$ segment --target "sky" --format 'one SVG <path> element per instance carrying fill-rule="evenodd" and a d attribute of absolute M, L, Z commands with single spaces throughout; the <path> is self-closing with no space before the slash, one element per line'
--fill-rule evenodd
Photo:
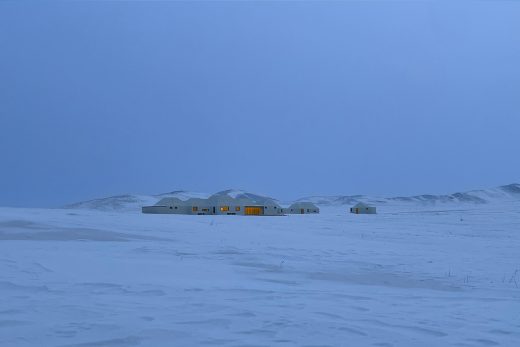
<path fill-rule="evenodd" d="M 213 192 L 233 187 L 286 200 L 309 195 L 365 194 L 386 196 L 447 193 L 520 182 L 520 1 L 364 2 L 134 2 L 112 1 L 36 2 L 1 1 L 0 14 L 0 206 L 31 206 L 52 207 L 83 200 L 126 193 L 152 194 L 178 190 Z"/>

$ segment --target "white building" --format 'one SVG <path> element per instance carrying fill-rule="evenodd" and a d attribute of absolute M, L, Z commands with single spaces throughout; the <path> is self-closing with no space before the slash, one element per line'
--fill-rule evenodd
<path fill-rule="evenodd" d="M 376 214 L 376 207 L 370 206 L 364 203 L 361 202 L 350 208 L 350 213 L 359 214 Z"/>
<path fill-rule="evenodd" d="M 229 190 L 211 195 L 208 199 L 192 198 L 185 200 L 181 200 L 177 198 L 164 198 L 154 205 L 142 207 L 142 212 L 149 214 L 181 214 L 204 215 L 263 215 L 270 216 L 283 215 L 282 209 L 274 200 L 250 194 L 229 195 Z"/>
<path fill-rule="evenodd" d="M 296 202 L 286 208 L 283 208 L 282 210 L 284 214 L 304 214 L 315 213 L 319 213 L 319 209 L 316 205 L 311 202 Z"/>

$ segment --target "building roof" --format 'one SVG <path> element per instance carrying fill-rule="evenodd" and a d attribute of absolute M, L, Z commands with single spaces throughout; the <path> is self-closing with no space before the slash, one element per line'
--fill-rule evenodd
<path fill-rule="evenodd" d="M 294 203 L 287 208 L 294 209 L 302 209 L 300 208 L 309 209 L 318 209 L 318 208 L 314 203 L 310 202 L 296 202 Z"/>
<path fill-rule="evenodd" d="M 178 205 L 182 205 L 180 206 L 186 205 L 186 202 L 181 200 L 177 198 L 172 197 L 168 197 L 160 200 L 154 205 L 159 206 L 165 206 Z"/>
<path fill-rule="evenodd" d="M 220 206 L 224 205 L 241 206 L 248 205 L 257 206 L 255 205 L 264 206 L 271 206 L 280 207 L 274 200 L 268 198 L 264 199 L 253 199 L 249 197 L 245 196 L 240 196 L 234 197 L 224 194 L 214 194 L 207 199 L 197 198 L 191 198 L 184 201 L 177 198 L 171 197 L 164 198 L 157 202 L 155 206 L 173 206 L 171 205 L 180 206 Z"/>
<path fill-rule="evenodd" d="M 362 202 L 357 203 L 354 207 L 353 205 L 353 208 L 367 208 L 374 207 Z"/>

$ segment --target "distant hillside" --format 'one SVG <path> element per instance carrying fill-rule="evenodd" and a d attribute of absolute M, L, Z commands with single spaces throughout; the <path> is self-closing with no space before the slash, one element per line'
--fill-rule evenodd
<path fill-rule="evenodd" d="M 228 196 L 234 199 L 247 199 L 252 201 L 257 204 L 261 205 L 267 202 L 269 202 L 273 201 L 278 202 L 276 199 L 269 197 L 261 195 L 251 193 L 241 190 L 237 190 L 229 189 L 231 190 L 226 190 L 213 194 L 212 197 L 224 196 Z"/>
<path fill-rule="evenodd" d="M 351 205 L 362 202 L 378 205 L 385 204 L 393 204 L 402 203 L 426 205 L 467 203 L 474 204 L 484 204 L 499 201 L 516 200 L 520 200 L 520 184 L 515 184 L 506 185 L 495 188 L 483 190 L 475 190 L 444 195 L 421 195 L 406 197 L 374 197 L 363 195 L 314 196 L 304 197 L 296 201 L 310 201 L 318 205 L 325 206 L 334 206 Z"/>
<path fill-rule="evenodd" d="M 422 206 L 427 205 L 456 204 L 483 204 L 502 201 L 520 200 L 520 184 L 511 184 L 484 190 L 475 190 L 444 195 L 421 195 L 406 197 L 375 197 L 363 195 L 312 196 L 306 197 L 296 200 L 296 202 L 309 201 L 321 206 L 334 206 L 353 205 L 359 202 L 363 202 L 376 205 L 397 205 L 402 204 Z M 166 197 L 174 197 L 184 201 L 190 198 L 209 198 L 211 194 L 183 191 L 179 190 L 155 195 L 122 195 L 102 198 L 70 204 L 64 208 L 77 209 L 90 209 L 106 211 L 140 211 L 142 206 L 151 205 Z M 262 205 L 264 201 L 277 200 L 270 197 L 255 194 L 240 190 L 226 190 L 213 194 L 213 196 L 229 196 L 233 198 L 248 198 Z"/>
<path fill-rule="evenodd" d="M 140 211 L 141 206 L 152 205 L 161 199 L 167 197 L 175 197 L 183 201 L 192 198 L 207 198 L 209 194 L 181 191 L 172 191 L 172 192 L 155 195 L 121 195 L 102 198 L 79 202 L 64 206 L 64 208 L 73 209 L 90 209 L 106 211 Z"/>
<path fill-rule="evenodd" d="M 155 199 L 159 199 L 167 197 L 174 197 L 184 201 L 189 199 L 192 198 L 207 198 L 211 195 L 210 194 L 204 193 L 193 192 L 178 190 L 179 191 L 174 191 L 151 196 Z"/>
<path fill-rule="evenodd" d="M 212 194 L 183 191 L 179 190 L 155 195 L 120 195 L 84 201 L 67 205 L 63 208 L 74 209 L 89 209 L 105 211 L 140 211 L 142 206 L 154 205 L 161 199 L 170 197 L 177 198 L 184 201 L 193 198 L 207 198 L 211 196 L 228 196 L 235 199 L 247 198 L 259 204 L 263 204 L 265 201 L 276 200 L 268 197 L 239 190 L 226 190 Z"/>

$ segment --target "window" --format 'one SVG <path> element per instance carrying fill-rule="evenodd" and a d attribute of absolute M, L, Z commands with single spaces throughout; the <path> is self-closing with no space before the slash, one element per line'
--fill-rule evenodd
<path fill-rule="evenodd" d="M 173 209 L 173 207 L 171 206 L 168 208 Z"/>
<path fill-rule="evenodd" d="M 202 210 L 203 212 L 207 212 L 210 210 L 207 208 L 203 208 Z"/>
<path fill-rule="evenodd" d="M 235 211 L 240 211 L 240 206 L 236 206 L 238 207 L 235 207 Z"/>
<path fill-rule="evenodd" d="M 198 211 L 198 207 L 197 206 L 193 206 L 192 209 L 193 212 L 197 212 Z"/>
<path fill-rule="evenodd" d="M 175 210 L 176 209 L 179 207 L 175 206 Z"/>
<path fill-rule="evenodd" d="M 264 214 L 264 210 L 263 206 L 245 206 L 245 215 L 262 215 Z"/>
<path fill-rule="evenodd" d="M 220 209 L 221 212 L 224 212 L 229 211 L 229 206 L 221 206 Z"/>
<path fill-rule="evenodd" d="M 307 212 L 310 212 L 310 209 L 307 209 Z"/>

